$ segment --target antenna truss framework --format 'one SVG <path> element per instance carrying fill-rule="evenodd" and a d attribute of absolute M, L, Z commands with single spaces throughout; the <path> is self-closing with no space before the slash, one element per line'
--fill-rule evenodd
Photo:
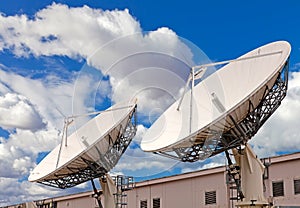
<path fill-rule="evenodd" d="M 65 174 L 58 175 L 54 178 L 41 181 L 38 181 L 38 183 L 54 187 L 63 189 L 73 187 L 84 182 L 97 178 L 104 176 L 110 169 L 116 165 L 120 158 L 127 148 L 135 135 L 136 133 L 137 127 L 136 106 L 130 116 L 126 125 L 120 127 L 120 131 L 118 137 L 114 143 L 110 143 L 108 149 L 105 154 L 101 154 L 100 151 L 95 150 L 100 154 L 98 160 L 96 161 L 91 158 L 85 157 L 81 157 L 78 160 L 79 166 L 85 168 L 81 168 L 67 167 L 69 172 Z"/>
<path fill-rule="evenodd" d="M 281 71 L 278 75 L 274 85 L 270 88 L 266 85 L 260 102 L 255 109 L 250 99 L 248 101 L 248 113 L 242 121 L 238 122 L 230 115 L 227 115 L 226 121 L 229 121 L 234 124 L 232 128 L 219 131 L 213 128 L 208 129 L 205 133 L 209 140 L 208 145 L 203 141 L 186 148 L 176 148 L 171 151 L 166 151 L 154 152 L 158 154 L 185 162 L 193 162 L 213 156 L 225 151 L 226 150 L 238 147 L 247 143 L 257 132 L 266 121 L 275 111 L 280 105 L 287 93 L 288 81 L 289 60 L 288 58 Z"/>

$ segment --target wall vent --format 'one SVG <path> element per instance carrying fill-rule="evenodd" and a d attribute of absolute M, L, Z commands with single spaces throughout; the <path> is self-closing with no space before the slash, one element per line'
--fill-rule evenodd
<path fill-rule="evenodd" d="M 160 198 L 154 198 L 153 201 L 153 208 L 160 208 Z"/>
<path fill-rule="evenodd" d="M 284 195 L 284 185 L 283 181 L 278 181 L 276 182 L 272 182 L 273 197 L 285 196 Z"/>
<path fill-rule="evenodd" d="M 140 203 L 140 208 L 147 208 L 147 200 L 141 200 Z"/>
<path fill-rule="evenodd" d="M 214 204 L 216 204 L 216 191 L 212 191 L 208 192 L 205 192 L 205 205 Z"/>

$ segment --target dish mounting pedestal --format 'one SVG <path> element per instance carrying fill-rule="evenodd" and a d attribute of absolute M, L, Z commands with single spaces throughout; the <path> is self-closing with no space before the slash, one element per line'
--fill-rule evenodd
<path fill-rule="evenodd" d="M 226 150 L 226 156 L 228 161 L 229 167 L 227 170 L 230 177 L 234 182 L 237 195 L 235 207 L 240 208 L 250 208 L 254 207 L 261 208 L 267 208 L 272 207 L 272 203 L 268 202 L 265 197 L 263 191 L 263 175 L 265 167 L 258 157 L 255 155 L 250 147 L 247 143 L 243 149 L 233 149 L 233 154 L 235 158 L 236 164 L 232 163 L 228 153 Z"/>

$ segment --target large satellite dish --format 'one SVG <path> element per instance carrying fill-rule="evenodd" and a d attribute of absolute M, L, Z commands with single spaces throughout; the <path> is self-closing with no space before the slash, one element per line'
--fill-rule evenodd
<path fill-rule="evenodd" d="M 47 185 L 62 188 L 68 188 L 93 179 L 99 177 L 104 176 L 108 171 L 114 167 L 130 143 L 136 132 L 136 120 L 135 116 L 136 112 L 136 101 L 120 103 L 114 105 L 93 118 L 64 140 L 39 163 L 31 173 L 28 180 L 32 182 L 38 182 Z"/>
<path fill-rule="evenodd" d="M 192 82 L 191 89 L 185 91 L 182 98 L 169 107 L 154 123 L 146 133 L 141 142 L 141 147 L 144 151 L 157 153 L 184 161 L 193 162 L 219 153 L 226 150 L 234 148 L 246 143 L 250 139 L 277 108 L 286 94 L 288 77 L 288 63 L 291 47 L 289 43 L 285 41 L 278 41 L 263 46 L 251 51 L 237 59 L 193 67 L 191 73 L 188 83 Z M 225 65 L 214 73 L 194 86 L 195 80 L 200 78 L 207 68 L 216 65 Z"/>

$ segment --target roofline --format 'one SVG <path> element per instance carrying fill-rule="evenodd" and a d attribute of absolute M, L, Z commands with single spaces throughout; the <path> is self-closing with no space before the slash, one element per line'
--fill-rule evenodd
<path fill-rule="evenodd" d="M 79 198 L 85 197 L 87 196 L 91 196 L 95 193 L 92 191 L 88 191 L 84 192 L 76 193 L 60 196 L 52 197 L 53 198 L 48 198 L 44 200 L 44 203 L 49 203 L 53 201 L 53 199 L 56 201 L 61 201 L 65 200 L 74 199 L 74 197 Z M 37 201 L 41 201 L 39 200 L 34 200 Z"/>
<path fill-rule="evenodd" d="M 137 181 L 135 187 L 141 187 L 149 185 L 153 185 L 163 183 L 169 182 L 186 179 L 187 178 L 193 178 L 212 174 L 223 173 L 226 169 L 225 170 L 225 165 L 222 166 L 214 167 L 213 168 L 205 169 L 200 170 L 186 173 L 182 173 L 175 175 L 152 179 L 147 180 L 138 182 Z"/>
<path fill-rule="evenodd" d="M 295 153 L 290 153 L 282 155 L 278 155 L 267 158 L 262 158 L 265 159 L 269 159 L 269 158 L 271 159 L 271 163 L 278 163 L 287 161 L 291 161 L 295 160 L 300 159 L 300 152 L 293 152 Z"/>
<path fill-rule="evenodd" d="M 169 182 L 178 180 L 182 180 L 188 178 L 192 178 L 207 175 L 219 173 L 222 173 L 226 171 L 226 166 L 224 165 L 222 166 L 221 166 L 205 169 L 195 171 L 186 173 L 176 174 L 178 175 L 166 176 L 161 178 L 151 179 L 139 182 L 136 183 L 136 187 L 141 187 L 149 185 L 154 185 L 156 184 Z M 274 163 L 278 163 L 282 162 L 295 160 L 300 159 L 300 152 L 294 152 L 296 153 L 291 153 L 283 155 L 279 155 L 270 157 L 263 158 L 260 160 L 266 160 L 270 159 L 270 162 L 274 164 Z"/>
<path fill-rule="evenodd" d="M 226 170 L 226 166 L 224 165 L 222 166 L 214 167 L 186 173 L 176 174 L 178 175 L 167 176 L 160 178 L 146 180 L 144 181 L 136 182 L 136 187 L 141 187 L 149 185 L 154 185 L 164 183 L 191 178 L 213 174 L 223 174 Z M 296 153 L 291 153 L 283 155 L 279 155 L 270 157 L 262 158 L 262 160 L 266 160 L 270 159 L 271 164 L 278 163 L 300 159 L 300 152 L 294 152 Z M 91 196 L 95 192 L 91 191 L 86 191 L 88 192 L 84 192 L 73 194 L 71 194 L 63 196 L 59 196 L 45 199 L 45 203 L 49 203 L 50 202 L 54 199 L 56 201 L 60 201 L 65 200 L 81 197 Z"/>

